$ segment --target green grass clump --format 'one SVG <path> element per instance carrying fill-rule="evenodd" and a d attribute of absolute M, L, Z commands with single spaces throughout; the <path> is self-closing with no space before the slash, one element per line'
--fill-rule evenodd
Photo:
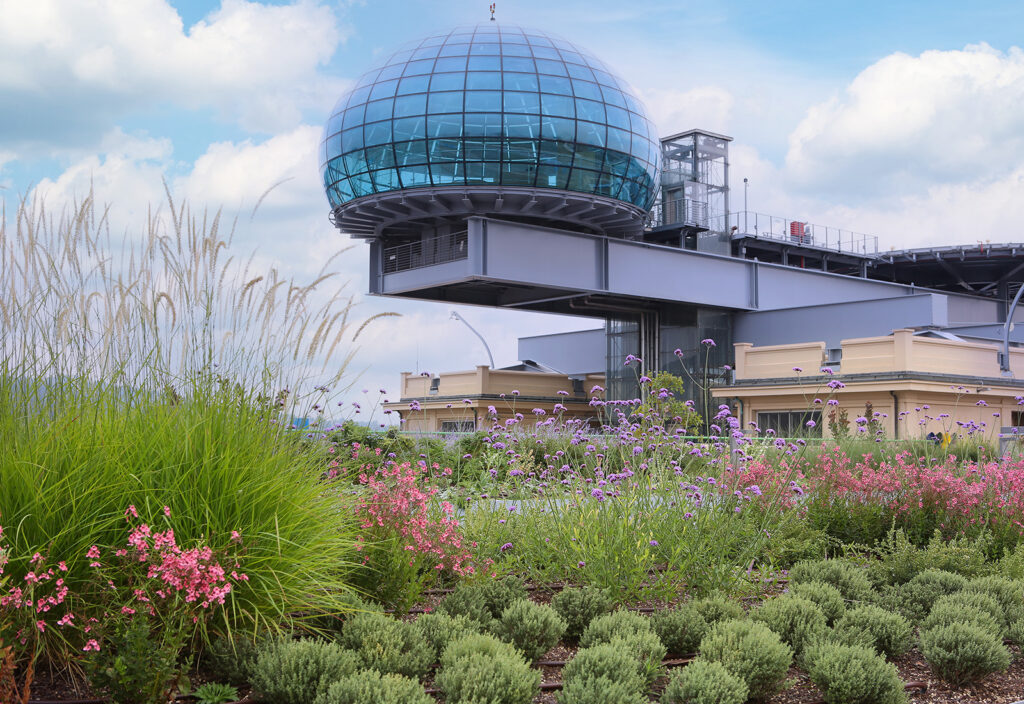
<path fill-rule="evenodd" d="M 433 704 L 435 701 L 418 681 L 397 674 L 382 674 L 374 670 L 364 670 L 331 684 L 317 699 L 316 704 Z"/>
<path fill-rule="evenodd" d="M 580 588 L 565 588 L 551 600 L 551 605 L 567 625 L 564 637 L 566 641 L 573 644 L 578 642 L 584 631 L 593 619 L 611 611 L 615 604 L 605 591 L 594 587 L 587 586 Z"/>
<path fill-rule="evenodd" d="M 954 685 L 976 681 L 991 673 L 1006 670 L 1010 663 L 1010 654 L 1000 637 L 978 624 L 966 623 L 951 623 L 924 630 L 920 635 L 921 651 L 936 675 Z"/>
<path fill-rule="evenodd" d="M 476 624 L 464 616 L 451 616 L 445 613 L 433 612 L 420 615 L 413 624 L 421 633 L 433 652 L 435 659 L 441 654 L 450 642 L 463 636 L 478 632 Z"/>
<path fill-rule="evenodd" d="M 699 658 L 687 666 L 672 673 L 661 698 L 661 704 L 743 704 L 748 700 L 749 689 L 743 679 L 732 674 L 720 663 L 707 661 Z"/>
<path fill-rule="evenodd" d="M 834 637 L 841 643 L 849 645 L 862 645 L 874 648 L 878 652 L 888 657 L 896 657 L 908 651 L 912 642 L 913 630 L 908 621 L 901 616 L 874 605 L 863 605 L 848 610 L 836 623 L 833 630 Z"/>
<path fill-rule="evenodd" d="M 383 673 L 398 674 L 416 678 L 422 677 L 434 662 L 435 653 L 422 633 L 413 623 L 403 622 L 382 614 L 369 612 L 355 615 L 346 622 L 339 640 L 342 645 L 358 654 L 365 668 L 378 670 Z"/>
<path fill-rule="evenodd" d="M 862 601 L 869 598 L 873 591 L 872 584 L 862 568 L 848 561 L 840 559 L 824 559 L 798 562 L 790 571 L 789 576 L 791 584 L 797 585 L 808 582 L 821 582 L 832 585 L 842 594 L 843 598 L 849 601 Z"/>
<path fill-rule="evenodd" d="M 642 632 L 652 632 L 652 625 L 650 619 L 630 611 L 620 609 L 593 619 L 584 632 L 580 640 L 580 646 L 584 648 L 601 643 L 606 643 L 617 637 L 629 636 Z"/>
<path fill-rule="evenodd" d="M 335 643 L 310 640 L 280 641 L 267 644 L 261 651 L 252 670 L 252 685 L 264 700 L 280 704 L 316 704 L 317 697 L 333 683 L 355 673 L 361 664 L 358 654 L 343 649 Z"/>
<path fill-rule="evenodd" d="M 794 585 L 789 592 L 794 596 L 809 600 L 817 605 L 825 616 L 827 624 L 831 625 L 845 613 L 847 607 L 841 593 L 832 585 L 821 582 L 810 581 Z"/>
<path fill-rule="evenodd" d="M 668 654 L 681 655 L 692 653 L 696 651 L 708 627 L 707 622 L 701 613 L 691 602 L 669 609 L 656 611 L 650 618 L 652 628 L 666 648 Z"/>
<path fill-rule="evenodd" d="M 826 630 L 826 619 L 822 611 L 814 602 L 797 596 L 787 595 L 766 600 L 751 615 L 752 619 L 765 625 L 774 632 L 799 655 L 807 644 L 821 636 Z"/>
<path fill-rule="evenodd" d="M 447 704 L 529 704 L 539 691 L 541 673 L 533 669 L 520 653 L 510 646 L 491 637 L 471 634 L 455 641 L 446 648 L 441 658 L 441 667 L 436 676 L 435 681 L 445 695 Z"/>
<path fill-rule="evenodd" d="M 792 649 L 781 641 L 780 637 L 762 624 L 747 620 L 733 620 L 721 623 L 710 630 L 700 644 L 700 656 L 708 661 L 721 663 L 726 670 L 742 679 L 749 689 L 749 697 L 756 701 L 765 700 L 780 689 L 793 657 Z"/>
<path fill-rule="evenodd" d="M 550 606 L 538 604 L 526 599 L 518 599 L 508 606 L 503 612 L 500 620 L 495 622 L 491 631 L 500 638 L 516 646 L 531 661 L 536 661 L 559 642 L 566 628 L 566 624 Z"/>
<path fill-rule="evenodd" d="M 824 643 L 808 648 L 806 670 L 812 682 L 822 690 L 826 704 L 903 704 L 908 701 L 904 686 L 895 667 L 869 648 L 831 643 Z"/>

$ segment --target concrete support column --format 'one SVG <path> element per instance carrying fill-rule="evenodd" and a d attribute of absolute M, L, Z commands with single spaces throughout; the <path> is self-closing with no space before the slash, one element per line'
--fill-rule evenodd
<path fill-rule="evenodd" d="M 894 365 L 896 371 L 903 371 L 912 369 L 913 330 L 909 329 L 898 329 L 893 331 L 894 345 Z"/>
<path fill-rule="evenodd" d="M 746 356 L 749 350 L 753 347 L 753 343 L 734 343 L 735 363 L 734 367 L 735 373 L 735 377 L 737 380 L 746 378 Z"/>

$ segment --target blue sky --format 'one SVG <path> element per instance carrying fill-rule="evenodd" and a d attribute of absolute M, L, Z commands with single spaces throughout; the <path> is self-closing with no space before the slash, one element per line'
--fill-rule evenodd
<path fill-rule="evenodd" d="M 1024 213 L 1024 55 L 1019 48 L 1024 12 L 1022 3 L 884 2 L 716 2 L 521 0 L 498 3 L 498 19 L 559 34 L 592 50 L 631 83 L 664 134 L 697 126 L 732 135 L 732 182 L 751 178 L 751 209 L 879 235 L 881 248 L 1023 239 Z M 238 233 L 241 249 L 259 248 L 262 261 L 299 275 L 315 272 L 326 255 L 348 243 L 327 223 L 327 205 L 317 185 L 315 149 L 321 123 L 347 84 L 399 43 L 456 25 L 486 20 L 488 2 L 463 0 L 365 0 L 361 2 L 288 2 L 125 0 L 0 0 L 0 195 L 9 205 L 24 193 L 44 194 L 51 208 L 82 194 L 92 183 L 100 200 L 111 203 L 118 228 L 140 227 L 148 204 L 161 202 L 162 180 L 195 204 L 245 211 L 270 184 L 289 179 L 266 199 L 261 217 Z M 487 358 L 470 333 L 448 319 L 448 307 L 367 298 L 361 305 L 365 314 L 388 310 L 403 313 L 367 335 L 356 361 L 367 386 L 394 387 L 400 370 L 467 368 Z M 461 312 L 488 337 L 500 365 L 515 361 L 516 336 L 597 325 L 592 321 L 469 308 Z M 365 291 L 366 250 L 360 244 L 338 260 L 354 291 Z M 442 348 L 439 335 L 454 343 Z"/>

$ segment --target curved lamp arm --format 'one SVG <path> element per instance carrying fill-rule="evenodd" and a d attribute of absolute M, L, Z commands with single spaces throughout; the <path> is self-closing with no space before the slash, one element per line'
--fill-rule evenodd
<path fill-rule="evenodd" d="M 1007 311 L 1006 318 L 1003 328 L 1003 349 L 1000 361 L 1001 370 L 1006 377 L 1011 372 L 1010 365 L 1010 359 L 1009 336 L 1012 325 L 1013 317 L 1014 312 L 1024 292 L 1024 283 L 1019 288 L 1014 298 Z"/>
<path fill-rule="evenodd" d="M 480 340 L 484 346 L 488 354 L 490 361 L 490 368 L 494 369 L 495 365 L 493 356 L 489 347 L 482 335 L 463 318 L 459 314 L 458 312 L 453 310 L 451 313 L 450 319 L 459 320 L 469 328 Z"/>

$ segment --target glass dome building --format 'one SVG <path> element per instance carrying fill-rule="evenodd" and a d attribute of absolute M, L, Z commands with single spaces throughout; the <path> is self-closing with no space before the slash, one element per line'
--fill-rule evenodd
<path fill-rule="evenodd" d="M 323 181 L 336 226 L 354 235 L 375 237 L 393 233 L 412 234 L 414 225 L 477 214 L 490 214 L 551 222 L 601 234 L 629 234 L 639 232 L 657 194 L 661 145 L 640 101 L 603 63 L 570 42 L 536 31 L 490 22 L 425 38 L 394 53 L 380 67 L 366 73 L 337 104 L 325 128 L 320 154 Z"/>

